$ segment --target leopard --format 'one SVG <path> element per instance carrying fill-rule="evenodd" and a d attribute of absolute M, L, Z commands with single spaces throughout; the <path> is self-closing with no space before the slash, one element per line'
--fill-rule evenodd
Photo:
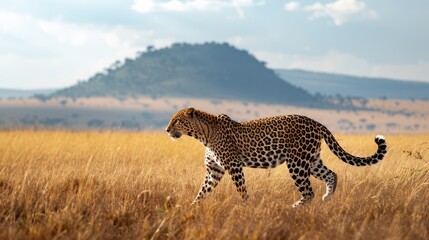
<path fill-rule="evenodd" d="M 353 166 L 366 166 L 373 165 L 383 160 L 387 152 L 387 144 L 384 136 L 378 134 L 374 139 L 378 147 L 375 153 L 368 157 L 359 157 L 351 155 L 343 149 L 328 128 L 317 121 L 303 115 L 283 115 L 263 118 L 241 122 L 234 121 L 226 114 L 216 115 L 190 107 L 178 111 L 173 114 L 165 130 L 172 139 L 178 139 L 184 134 L 195 138 L 205 146 L 205 155 L 204 159 L 206 172 L 201 188 L 192 204 L 199 203 L 212 192 L 221 180 L 225 173 L 229 174 L 238 192 L 244 201 L 249 197 L 247 190 L 243 171 L 244 167 L 269 169 L 285 164 L 300 194 L 300 199 L 291 206 L 297 207 L 311 202 L 314 197 L 313 190 L 310 181 L 310 175 L 326 183 L 326 191 L 322 198 L 323 201 L 328 201 L 335 192 L 337 184 L 337 174 L 323 164 L 321 157 L 321 146 L 323 138 L 331 151 L 342 161 Z"/>

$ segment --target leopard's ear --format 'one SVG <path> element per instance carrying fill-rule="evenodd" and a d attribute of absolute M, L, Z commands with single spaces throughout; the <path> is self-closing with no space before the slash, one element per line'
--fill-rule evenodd
<path fill-rule="evenodd" d="M 185 115 L 190 117 L 194 117 L 195 115 L 195 109 L 191 107 L 192 108 L 188 108 L 185 112 Z"/>

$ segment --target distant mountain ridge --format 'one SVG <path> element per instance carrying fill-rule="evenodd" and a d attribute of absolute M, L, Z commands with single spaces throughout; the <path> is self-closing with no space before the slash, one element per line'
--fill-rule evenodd
<path fill-rule="evenodd" d="M 259 61 L 245 50 L 240 50 L 226 43 L 183 44 L 179 43 L 163 49 L 155 49 L 148 47 L 147 51 L 142 53 L 136 59 L 126 59 L 124 63 L 117 62 L 104 73 L 98 73 L 86 81 L 80 82 L 74 86 L 57 91 L 52 96 L 82 97 L 97 96 L 130 96 L 147 95 L 155 97 L 165 96 L 170 97 L 192 97 L 273 103 L 296 104 L 317 104 L 316 98 L 304 90 L 284 81 L 272 70 L 267 68 L 264 63 Z"/>
<path fill-rule="evenodd" d="M 384 78 L 364 77 L 330 73 L 316 72 L 306 70 L 292 69 L 275 69 L 277 74 L 286 81 L 296 86 L 303 88 L 313 94 L 332 95 L 350 96 L 354 97 L 373 98 L 415 99 L 429 99 L 429 83 L 420 82 L 414 81 L 396 80 Z"/>

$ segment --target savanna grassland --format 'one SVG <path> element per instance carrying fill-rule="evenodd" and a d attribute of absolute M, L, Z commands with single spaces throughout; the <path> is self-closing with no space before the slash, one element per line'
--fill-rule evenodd
<path fill-rule="evenodd" d="M 54 98 L 42 101 L 35 98 L 21 99 L 0 99 L 0 129 L 69 129 L 82 131 L 87 130 L 107 130 L 111 129 L 140 130 L 151 131 L 165 128 L 171 115 L 182 108 L 193 107 L 215 114 L 226 114 L 236 121 L 244 121 L 264 117 L 291 114 L 305 115 L 322 123 L 334 132 L 360 133 L 381 132 L 387 134 L 398 133 L 409 134 L 424 133 L 429 134 L 429 100 L 379 99 L 361 99 L 347 100 L 342 104 L 350 105 L 348 109 L 312 108 L 278 104 L 271 104 L 233 100 L 219 100 L 196 98 L 160 98 L 142 97 L 128 98 L 96 97 L 84 98 Z M 332 99 L 333 103 L 338 104 L 342 102 L 338 99 Z"/>
<path fill-rule="evenodd" d="M 387 135 L 388 154 L 382 163 L 369 167 L 354 167 L 341 162 L 324 146 L 322 154 L 325 163 L 339 175 L 339 181 L 336 192 L 331 201 L 324 203 L 321 198 L 325 191 L 324 184 L 315 178 L 311 179 L 316 196 L 310 205 L 295 209 L 290 205 L 300 197 L 284 165 L 272 170 L 245 169 L 246 181 L 251 198 L 246 202 L 242 202 L 229 176 L 225 175 L 220 184 L 202 204 L 195 206 L 190 205 L 198 191 L 205 173 L 203 159 L 204 147 L 193 139 L 184 137 L 178 141 L 172 141 L 163 133 L 36 131 L 2 131 L 0 135 L 0 239 L 241 239 L 429 239 L 429 135 Z M 376 146 L 372 135 L 336 135 L 341 145 L 352 154 L 364 156 L 374 153 Z"/>

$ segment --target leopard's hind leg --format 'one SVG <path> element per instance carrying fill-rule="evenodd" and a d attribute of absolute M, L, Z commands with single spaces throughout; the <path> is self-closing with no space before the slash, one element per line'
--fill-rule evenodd
<path fill-rule="evenodd" d="M 321 158 L 320 159 L 320 154 L 319 152 L 314 160 L 311 164 L 311 169 L 310 171 L 313 176 L 317 178 L 326 182 L 326 192 L 322 199 L 324 200 L 322 201 L 327 201 L 331 198 L 335 191 L 337 183 L 337 174 L 335 173 L 324 165 Z"/>
<path fill-rule="evenodd" d="M 295 207 L 308 203 L 313 199 L 314 195 L 309 178 L 310 176 L 310 165 L 309 163 L 298 158 L 295 158 L 294 160 L 287 163 L 289 171 L 293 180 L 295 181 L 295 184 L 299 191 L 301 195 L 301 199 L 293 204 L 292 206 Z"/>

